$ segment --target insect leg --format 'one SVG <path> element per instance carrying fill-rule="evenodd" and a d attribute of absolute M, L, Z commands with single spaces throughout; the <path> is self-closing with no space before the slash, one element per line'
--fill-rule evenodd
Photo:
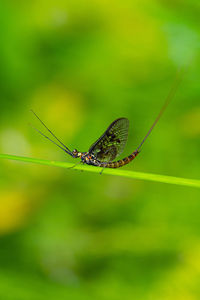
<path fill-rule="evenodd" d="M 78 162 L 71 167 L 67 168 L 70 169 L 71 169 L 77 166 L 78 165 L 83 163 L 83 161 L 80 161 Z"/>
<path fill-rule="evenodd" d="M 106 167 L 105 165 L 103 168 L 102 166 L 102 169 L 100 173 L 98 174 L 102 175 L 103 172 Z"/>

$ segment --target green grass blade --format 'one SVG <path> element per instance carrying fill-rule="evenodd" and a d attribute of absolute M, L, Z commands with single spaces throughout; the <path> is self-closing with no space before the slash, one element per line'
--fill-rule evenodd
<path fill-rule="evenodd" d="M 120 169 L 104 169 L 103 174 L 113 175 L 118 176 L 135 179 L 151 181 L 172 184 L 200 188 L 200 180 L 191 179 L 175 177 L 156 174 L 136 172 L 128 170 Z M 26 162 L 44 165 L 61 167 L 66 169 L 71 168 L 75 165 L 72 163 L 63 162 L 46 160 L 19 156 L 10 155 L 4 154 L 0 154 L 0 158 L 2 159 L 6 159 L 24 162 Z M 99 173 L 103 169 L 102 168 L 79 164 L 72 169 L 89 171 L 90 172 Z"/>

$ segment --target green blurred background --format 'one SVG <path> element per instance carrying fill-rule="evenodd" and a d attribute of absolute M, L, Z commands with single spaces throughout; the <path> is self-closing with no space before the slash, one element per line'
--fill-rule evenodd
<path fill-rule="evenodd" d="M 200 115 L 199 99 L 200 95 L 200 0 L 127 0 L 109 1 L 101 0 L 13 1 L 0 1 L 0 152 L 10 154 L 72 162 L 72 158 L 44 139 L 28 126 L 29 121 L 41 130 L 40 124 L 28 110 L 34 109 L 55 133 L 72 149 L 87 151 L 89 147 L 115 118 L 126 117 L 130 120 L 129 140 L 123 156 L 130 154 L 139 144 L 154 120 L 166 97 L 179 68 L 185 65 L 187 70 L 175 97 L 135 161 L 123 169 L 199 179 Z M 1 160 L 0 168 L 0 300 L 63 299 L 148 299 L 159 300 L 163 299 L 190 300 L 200 299 L 200 193 L 197 189 L 146 182 L 90 173 Z"/>

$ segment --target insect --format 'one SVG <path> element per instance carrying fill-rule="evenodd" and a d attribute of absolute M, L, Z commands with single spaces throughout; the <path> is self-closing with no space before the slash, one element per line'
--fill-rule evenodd
<path fill-rule="evenodd" d="M 174 85 L 173 85 L 167 98 L 164 104 L 152 125 L 142 141 L 136 149 L 128 156 L 118 161 L 114 161 L 123 151 L 125 147 L 127 141 L 128 135 L 129 122 L 127 118 L 119 118 L 113 121 L 110 125 L 97 141 L 93 143 L 87 152 L 80 152 L 75 149 L 72 151 L 56 137 L 54 133 L 50 130 L 33 110 L 32 111 L 37 118 L 47 130 L 57 141 L 56 142 L 34 127 L 37 132 L 50 141 L 56 145 L 68 154 L 74 158 L 80 158 L 82 163 L 94 166 L 103 167 L 102 172 L 104 168 L 118 168 L 123 166 L 131 162 L 139 153 L 142 146 L 150 134 L 173 97 L 176 91 L 179 81 L 180 80 L 176 80 Z"/>

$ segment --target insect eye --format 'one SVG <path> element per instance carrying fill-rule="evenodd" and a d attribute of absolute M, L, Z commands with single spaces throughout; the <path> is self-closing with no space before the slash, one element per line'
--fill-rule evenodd
<path fill-rule="evenodd" d="M 77 149 L 74 149 L 72 152 L 73 155 L 76 156 L 77 156 L 78 152 Z"/>

